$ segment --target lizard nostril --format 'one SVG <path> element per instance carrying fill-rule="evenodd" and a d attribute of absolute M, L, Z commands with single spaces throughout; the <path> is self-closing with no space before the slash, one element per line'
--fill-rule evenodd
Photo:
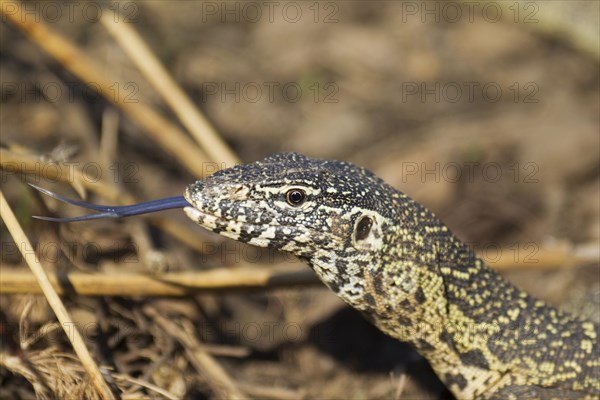
<path fill-rule="evenodd" d="M 238 186 L 231 188 L 230 192 L 233 198 L 239 198 L 237 199 L 244 197 L 248 192 L 248 188 L 244 186 L 240 185 L 241 186 Z"/>

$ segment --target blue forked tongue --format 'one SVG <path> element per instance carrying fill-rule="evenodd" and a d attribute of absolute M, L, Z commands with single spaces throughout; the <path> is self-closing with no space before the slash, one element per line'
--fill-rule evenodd
<path fill-rule="evenodd" d="M 50 221 L 59 222 L 69 222 L 82 221 L 105 218 L 117 218 L 156 212 L 169 209 L 187 207 L 192 205 L 182 196 L 172 197 L 144 202 L 126 206 L 110 206 L 98 205 L 77 200 L 67 198 L 30 183 L 29 185 L 44 194 L 66 203 L 80 207 L 97 211 L 97 213 L 83 216 L 59 218 L 40 216 L 33 216 L 33 218 Z"/>

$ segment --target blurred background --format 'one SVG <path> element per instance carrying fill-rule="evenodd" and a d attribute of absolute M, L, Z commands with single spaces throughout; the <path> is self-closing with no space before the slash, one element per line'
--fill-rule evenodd
<path fill-rule="evenodd" d="M 215 157 L 205 147 L 194 169 L 184 162 L 167 131 L 159 141 L 132 116 L 135 105 L 147 105 L 184 133 L 182 121 L 111 33 L 105 20 L 130 25 L 140 36 L 241 162 L 252 162 L 279 151 L 297 151 L 312 157 L 347 160 L 368 168 L 436 213 L 458 236 L 488 258 L 504 260 L 498 268 L 505 277 L 540 298 L 598 321 L 600 312 L 599 244 L 600 234 L 600 188 L 599 3 L 563 1 L 465 2 L 197 2 L 49 2 L 6 2 L 0 32 L 2 190 L 49 270 L 113 274 L 123 270 L 153 273 L 280 264 L 297 266 L 295 261 L 266 250 L 251 249 L 200 230 L 179 211 L 169 211 L 162 216 L 183 226 L 189 242 L 144 219 L 56 225 L 32 220 L 30 215 L 78 215 L 78 211 L 40 198 L 25 184 L 29 181 L 73 198 L 85 192 L 89 200 L 102 204 L 179 195 L 190 182 L 236 160 Z M 173 319 L 212 349 L 211 353 L 246 396 L 264 398 L 451 398 L 424 361 L 408 347 L 385 337 L 323 287 L 315 284 L 308 288 L 194 295 L 176 298 L 67 296 L 65 301 L 75 320 L 93 325 L 86 340 L 100 362 L 124 376 L 142 379 L 179 397 L 200 398 L 224 397 L 205 374 L 196 372 L 181 344 L 158 329 L 145 311 L 148 306 Z M 1 397 L 83 393 L 89 385 L 82 371 L 56 362 L 57 355 L 73 352 L 57 330 L 51 337 L 44 333 L 23 350 L 23 331 L 38 332 L 55 318 L 42 297 L 25 294 L 2 294 L 3 354 L 18 354 L 37 375 L 4 361 L 0 367 Z M 107 81 L 111 92 L 103 96 L 93 75 L 85 80 L 71 69 L 83 59 L 77 55 L 61 62 L 42 49 L 56 33 L 72 44 Z M 3 223 L 1 271 L 27 269 Z M 71 186 L 51 173 L 53 162 L 78 169 L 85 184 Z M 131 396 L 161 397 L 155 392 L 121 379 L 115 384 Z M 63 388 L 41 383 L 45 377 L 69 375 Z M 32 27 L 43 24 L 51 33 L 36 40 Z"/>

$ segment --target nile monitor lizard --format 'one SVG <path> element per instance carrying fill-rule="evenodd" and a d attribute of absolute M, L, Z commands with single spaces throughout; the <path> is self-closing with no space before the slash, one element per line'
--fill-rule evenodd
<path fill-rule="evenodd" d="M 598 345 L 599 326 L 560 311 L 516 288 L 487 267 L 480 259 L 428 210 L 366 170 L 345 162 L 314 160 L 296 153 L 285 153 L 268 157 L 263 161 L 222 170 L 189 186 L 183 196 L 123 207 L 92 206 L 101 213 L 88 216 L 53 220 L 80 220 L 138 214 L 169 208 L 183 207 L 190 218 L 207 229 L 238 241 L 291 253 L 306 261 L 325 284 L 347 303 L 361 312 L 387 335 L 412 344 L 429 362 L 436 373 L 457 398 L 600 398 L 600 355 Z M 78 205 L 91 207 L 86 203 L 65 199 L 46 191 L 46 193 Z"/>

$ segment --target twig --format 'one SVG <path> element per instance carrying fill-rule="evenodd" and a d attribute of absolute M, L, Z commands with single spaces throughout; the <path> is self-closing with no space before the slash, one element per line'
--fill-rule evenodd
<path fill-rule="evenodd" d="M 53 181 L 59 181 L 71 184 L 76 190 L 81 197 L 85 198 L 85 189 L 102 195 L 111 201 L 117 201 L 127 203 L 132 203 L 136 201 L 133 197 L 124 195 L 114 186 L 101 180 L 93 180 L 87 179 L 79 167 L 67 163 L 57 162 L 49 162 L 43 161 L 41 156 L 33 154 L 27 154 L 17 153 L 4 149 L 0 149 L 0 167 L 7 171 L 26 174 L 34 174 L 38 178 L 44 178 Z"/>
<path fill-rule="evenodd" d="M 8 230 L 16 243 L 20 244 L 19 248 L 25 260 L 35 277 L 38 284 L 64 330 L 83 366 L 90 377 L 96 389 L 103 399 L 114 399 L 114 396 L 104 380 L 98 367 L 88 351 L 88 350 L 79 331 L 73 326 L 72 319 L 69 315 L 63 303 L 50 282 L 46 273 L 39 260 L 35 254 L 32 246 L 13 213 L 1 190 L 0 193 L 0 212 Z"/>
<path fill-rule="evenodd" d="M 39 46 L 61 63 L 64 67 L 85 83 L 93 83 L 95 90 L 99 91 L 105 98 L 119 108 L 142 128 L 147 134 L 167 151 L 175 156 L 180 163 L 196 176 L 200 178 L 204 177 L 207 170 L 203 164 L 209 160 L 207 156 L 193 140 L 151 107 L 138 99 L 134 102 L 127 98 L 125 91 L 115 91 L 110 88 L 116 80 L 107 78 L 85 54 L 70 41 L 52 30 L 46 25 L 33 18 L 25 18 L 25 13 L 21 8 L 18 2 L 0 0 L 1 10 L 5 20 L 10 21 L 28 35 Z"/>
<path fill-rule="evenodd" d="M 103 168 L 108 168 L 114 161 L 115 156 L 119 153 L 117 152 L 118 146 L 118 137 L 119 115 L 118 111 L 111 107 L 107 107 L 102 114 L 101 137 L 99 149 L 98 153 L 99 153 L 98 157 L 100 160 Z"/>
<path fill-rule="evenodd" d="M 132 220 L 126 228 L 130 235 L 138 256 L 148 272 L 152 274 L 160 274 L 168 271 L 169 265 L 169 260 L 165 253 L 157 248 L 154 244 L 149 231 L 148 226 L 142 219 Z"/>
<path fill-rule="evenodd" d="M 115 18 L 105 13 L 100 20 L 103 25 L 128 55 L 148 80 L 161 95 L 186 128 L 203 148 L 213 161 L 223 162 L 229 167 L 240 163 L 239 159 L 221 138 L 210 123 L 201 113 L 171 76 L 132 26 L 124 22 L 119 22 Z"/>
<path fill-rule="evenodd" d="M 77 294 L 93 296 L 126 296 L 130 295 L 157 296 L 185 296 L 192 292 L 205 291 L 220 291 L 246 289 L 261 289 L 320 284 L 318 279 L 310 269 L 289 265 L 272 268 L 254 267 L 222 268 L 208 271 L 180 272 L 154 276 L 133 273 L 113 274 L 90 274 L 75 272 L 50 277 L 50 281 L 61 295 L 64 289 L 61 282 L 66 282 Z M 500 249 L 501 257 L 487 257 L 487 261 L 491 267 L 497 270 L 571 268 L 576 266 L 598 262 L 600 258 L 596 244 L 584 244 L 573 247 L 565 246 L 543 247 L 530 257 L 516 257 L 512 249 Z M 40 288 L 32 275 L 27 272 L 3 268 L 0 278 L 0 294 L 17 293 L 40 293 Z"/>
<path fill-rule="evenodd" d="M 173 400 L 177 400 L 179 397 L 166 390 L 151 383 L 141 379 L 137 379 L 127 375 L 115 373 L 110 374 L 115 380 L 128 382 L 155 392 L 163 396 L 168 399 Z"/>
<path fill-rule="evenodd" d="M 174 323 L 164 317 L 152 307 L 146 306 L 143 311 L 156 322 L 168 334 L 176 339 L 185 349 L 189 360 L 198 372 L 206 374 L 208 378 L 207 382 L 217 394 L 221 394 L 224 398 L 237 399 L 245 399 L 247 398 L 237 387 L 233 381 L 217 361 L 205 350 L 200 342 L 194 337 L 188 334 Z"/>
<path fill-rule="evenodd" d="M 394 399 L 401 399 L 407 382 L 407 375 L 403 372 L 398 379 L 396 384 L 395 387 Z M 391 376 L 392 380 L 393 380 L 394 376 Z"/>
<path fill-rule="evenodd" d="M 303 392 L 279 387 L 269 387 L 260 385 L 245 383 L 240 383 L 238 386 L 250 395 L 260 399 L 288 400 L 296 400 L 304 398 L 305 396 Z"/>
<path fill-rule="evenodd" d="M 91 274 L 79 272 L 62 273 L 48 277 L 53 288 L 61 295 L 72 291 L 80 295 L 95 296 L 186 296 L 193 292 L 208 291 L 221 291 L 262 289 L 321 284 L 313 272 L 307 268 L 250 268 L 245 267 L 236 269 L 222 268 L 208 271 L 171 273 L 155 276 L 144 274 L 129 273 Z M 0 276 L 0 294 L 29 293 L 40 293 L 41 289 L 33 275 L 25 271 L 2 268 Z"/>

